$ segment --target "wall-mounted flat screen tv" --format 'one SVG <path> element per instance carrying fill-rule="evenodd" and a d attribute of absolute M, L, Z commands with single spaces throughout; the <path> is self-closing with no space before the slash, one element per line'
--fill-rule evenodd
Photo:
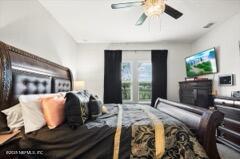
<path fill-rule="evenodd" d="M 215 73 L 217 73 L 217 67 L 216 56 L 216 52 L 215 48 L 211 48 L 211 49 L 206 50 L 198 53 L 192 56 L 185 58 L 186 68 L 187 73 L 187 77 L 191 77 L 190 78 L 202 75 L 210 74 Z"/>

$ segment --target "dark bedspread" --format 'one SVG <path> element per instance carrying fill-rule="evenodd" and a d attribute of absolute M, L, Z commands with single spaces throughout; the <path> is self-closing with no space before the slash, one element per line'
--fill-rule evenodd
<path fill-rule="evenodd" d="M 118 106 L 114 104 L 107 105 L 109 113 L 103 115 L 96 120 L 92 121 L 89 121 L 84 125 L 75 130 L 70 129 L 66 123 L 57 128 L 50 130 L 46 127 L 32 133 L 23 136 L 23 137 L 20 141 L 20 145 L 21 149 L 34 150 L 43 150 L 43 155 L 47 158 L 58 158 L 56 159 L 64 158 L 69 159 L 73 158 L 86 159 L 109 159 L 113 158 L 114 137 L 115 135 L 118 118 Z M 147 109 L 161 120 L 164 126 L 165 140 L 165 152 L 162 158 L 170 159 L 177 158 L 195 159 L 207 158 L 206 154 L 201 146 L 193 135 L 184 124 L 164 113 L 149 106 L 146 106 Z M 124 104 L 122 107 L 123 112 L 122 129 L 119 153 L 119 158 L 139 158 L 131 154 L 132 128 L 133 123 L 140 123 L 137 125 L 148 125 L 149 121 L 139 105 L 128 105 Z M 154 158 L 154 155 L 147 155 L 141 158 Z M 144 139 L 149 143 L 148 146 L 151 146 L 152 139 Z M 144 151 L 139 153 L 145 153 Z"/>

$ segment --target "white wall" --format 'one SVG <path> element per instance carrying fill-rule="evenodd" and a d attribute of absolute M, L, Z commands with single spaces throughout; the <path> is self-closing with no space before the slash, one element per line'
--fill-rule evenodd
<path fill-rule="evenodd" d="M 61 65 L 65 66 L 70 67 L 73 72 L 73 75 L 75 75 L 75 61 L 74 57 L 76 52 L 77 45 L 71 37 L 56 21 L 41 5 L 37 0 L 26 0 L 22 1 L 16 0 L 0 0 L 0 41 L 10 44 L 24 50 L 55 62 Z"/>
<path fill-rule="evenodd" d="M 84 80 L 86 85 L 86 89 L 96 93 L 101 97 L 103 97 L 103 92 L 104 70 L 104 50 L 107 49 L 135 50 L 165 49 L 169 50 L 168 57 L 168 99 L 178 101 L 178 81 L 184 80 L 185 74 L 185 67 L 184 58 L 191 53 L 191 44 L 179 43 L 145 43 L 143 44 L 139 43 L 137 44 L 79 44 L 78 48 L 77 67 L 77 76 L 78 80 Z"/>
<path fill-rule="evenodd" d="M 219 26 L 217 26 L 211 31 L 194 42 L 192 44 L 192 51 L 193 53 L 213 47 L 217 47 L 217 56 L 218 60 L 219 72 L 215 77 L 212 75 L 204 76 L 206 77 L 214 79 L 214 89 L 217 91 L 218 95 L 230 96 L 232 91 L 236 90 L 240 90 L 240 45 L 240 13 L 239 13 L 225 22 Z M 235 86 L 223 86 L 219 87 L 218 84 L 218 75 L 222 75 L 220 74 L 235 74 L 236 76 L 236 82 Z"/>

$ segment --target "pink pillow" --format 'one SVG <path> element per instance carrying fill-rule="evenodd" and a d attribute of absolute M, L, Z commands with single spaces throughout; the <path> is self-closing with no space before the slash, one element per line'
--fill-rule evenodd
<path fill-rule="evenodd" d="M 64 120 L 64 110 L 65 98 L 61 96 L 54 96 L 56 97 L 42 98 L 41 101 L 41 105 L 44 116 L 44 117 L 49 128 L 49 129 L 53 129 L 60 125 Z"/>

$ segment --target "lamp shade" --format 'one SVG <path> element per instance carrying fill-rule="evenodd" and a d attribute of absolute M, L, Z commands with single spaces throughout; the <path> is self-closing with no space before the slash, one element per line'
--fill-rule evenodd
<path fill-rule="evenodd" d="M 74 81 L 74 90 L 83 90 L 85 87 L 85 81 Z"/>

